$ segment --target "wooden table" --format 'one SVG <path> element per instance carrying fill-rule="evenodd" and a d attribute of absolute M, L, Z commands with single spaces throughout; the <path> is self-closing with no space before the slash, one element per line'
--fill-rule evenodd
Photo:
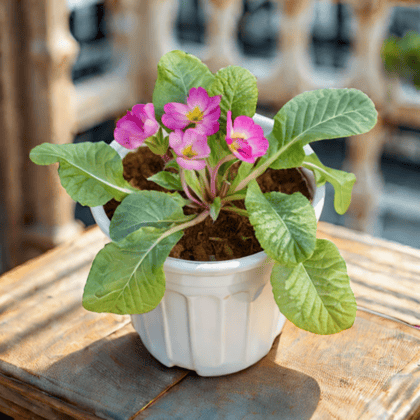
<path fill-rule="evenodd" d="M 166 368 L 149 355 L 130 323 L 129 317 L 86 312 L 81 305 L 82 290 L 93 258 L 107 240 L 97 228 L 89 229 L 77 239 L 15 269 L 0 278 L 0 411 L 16 419 L 144 419 L 334 419 L 420 419 L 420 330 L 411 325 L 420 325 L 420 251 L 320 222 L 319 237 L 331 239 L 339 248 L 346 261 L 359 308 L 355 324 L 350 330 L 331 336 L 317 336 L 300 330 L 288 322 L 267 357 L 245 371 L 219 378 L 202 378 L 189 371 L 179 368 Z"/>

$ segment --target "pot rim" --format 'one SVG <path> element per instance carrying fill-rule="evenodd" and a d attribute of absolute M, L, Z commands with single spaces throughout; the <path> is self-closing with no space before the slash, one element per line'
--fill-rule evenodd
<path fill-rule="evenodd" d="M 262 251 L 251 255 L 226 261 L 197 261 L 185 260 L 171 257 L 167 257 L 164 266 L 164 271 L 182 274 L 195 274 L 211 276 L 218 276 L 221 271 L 225 275 L 235 272 L 235 273 L 252 269 L 267 264 L 273 263 L 264 251 Z M 304 174 L 311 185 L 314 186 L 315 193 L 312 202 L 318 222 L 324 205 L 325 193 L 325 185 L 318 187 L 315 186 L 315 179 L 312 172 L 304 168 Z M 96 222 L 104 234 L 109 238 L 109 230 L 110 222 L 102 206 L 91 207 L 92 214 Z M 256 123 L 262 126 L 265 134 L 267 134 L 272 130 L 274 123 L 272 119 L 256 114 L 252 117 Z M 115 149 L 122 158 L 131 151 L 114 141 L 109 145 Z M 309 145 L 305 145 L 304 148 L 306 155 L 313 153 L 313 149 Z"/>

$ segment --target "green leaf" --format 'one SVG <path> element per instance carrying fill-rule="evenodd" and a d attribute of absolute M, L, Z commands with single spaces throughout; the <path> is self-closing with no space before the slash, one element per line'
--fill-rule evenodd
<path fill-rule="evenodd" d="M 377 120 L 377 112 L 373 103 L 367 95 L 356 89 L 321 89 L 302 93 L 295 97 L 284 105 L 274 118 L 274 124 L 272 136 L 277 140 L 277 144 L 273 144 L 272 156 L 276 150 L 284 153 L 286 149 L 299 142 L 302 147 L 308 143 L 320 140 L 339 138 L 366 133 L 373 128 Z"/>
<path fill-rule="evenodd" d="M 289 147 L 281 154 L 279 158 L 272 163 L 269 167 L 276 170 L 280 169 L 284 169 L 295 168 L 301 166 L 304 160 L 305 156 L 305 152 L 301 141 L 297 141 Z M 278 146 L 277 141 L 272 132 L 267 137 L 270 145 L 267 153 L 263 156 L 261 158 L 256 166 L 257 169 L 278 151 Z"/>
<path fill-rule="evenodd" d="M 146 179 L 149 181 L 152 181 L 164 188 L 171 190 L 175 190 L 179 191 L 183 190 L 179 174 L 175 174 L 167 171 L 161 171 Z"/>
<path fill-rule="evenodd" d="M 120 201 L 129 194 L 136 190 L 123 178 L 123 167 L 121 158 L 112 147 L 103 142 L 94 143 L 84 142 L 84 143 L 60 145 L 45 143 L 35 147 L 30 154 L 30 159 L 35 163 L 41 165 L 48 165 L 59 162 L 59 174 L 61 183 L 73 200 L 83 205 L 92 207 L 103 205 L 113 198 Z"/>
<path fill-rule="evenodd" d="M 123 239 L 133 232 L 145 226 L 160 228 L 167 228 L 175 222 L 183 221 L 185 218 L 181 204 L 177 199 L 178 194 L 172 195 L 163 192 L 143 190 L 132 194 L 124 199 L 117 208 L 112 218 L 110 225 L 110 236 L 112 240 L 117 242 Z"/>
<path fill-rule="evenodd" d="M 229 193 L 232 193 L 242 180 L 246 178 L 250 173 L 254 167 L 254 163 L 244 162 L 244 161 L 240 163 L 237 174 L 233 180 L 229 189 Z"/>
<path fill-rule="evenodd" d="M 220 197 L 216 197 L 213 202 L 210 206 L 210 216 L 212 217 L 213 221 L 216 221 L 220 212 L 221 208 L 221 199 Z"/>
<path fill-rule="evenodd" d="M 207 142 L 211 150 L 211 154 L 208 158 L 209 163 L 211 167 L 215 167 L 218 163 L 222 159 L 232 153 L 229 149 L 225 139 L 225 135 L 226 135 L 225 131 L 220 131 L 213 135 L 212 135 L 207 138 Z"/>
<path fill-rule="evenodd" d="M 150 227 L 145 227 L 133 233 L 123 241 L 119 243 L 109 243 L 98 253 L 94 260 L 85 286 L 82 303 L 85 309 L 95 312 L 103 312 L 121 314 L 138 314 L 151 311 L 160 303 L 165 291 L 165 277 L 163 269 L 163 265 L 173 246 L 181 239 L 183 232 L 176 232 L 167 237 L 161 238 L 165 231 Z"/>
<path fill-rule="evenodd" d="M 199 179 L 197 176 L 196 172 L 193 170 L 183 170 L 184 177 L 187 184 L 196 194 L 201 199 L 203 199 L 202 190 Z"/>
<path fill-rule="evenodd" d="M 317 222 L 314 210 L 309 201 L 300 193 L 289 195 L 278 192 L 262 194 L 257 182 L 254 180 L 249 183 L 245 199 L 245 205 L 249 215 L 249 219 L 254 228 L 256 237 L 268 256 L 286 265 L 295 264 L 306 260 L 313 252 L 315 248 Z"/>
<path fill-rule="evenodd" d="M 190 54 L 178 50 L 174 50 L 162 56 L 158 64 L 158 75 L 153 94 L 153 101 L 156 118 L 160 121 L 164 111 L 163 109 L 164 105 L 170 102 L 185 103 L 190 89 L 193 87 L 202 87 L 206 89 L 210 86 L 214 79 L 214 75 L 210 71 L 207 66 L 196 57 Z"/>
<path fill-rule="evenodd" d="M 209 96 L 222 95 L 220 106 L 221 110 L 220 128 L 224 133 L 226 130 L 226 115 L 228 110 L 232 110 L 232 121 L 238 116 L 243 115 L 253 117 L 255 113 L 258 98 L 257 79 L 250 71 L 238 66 L 229 66 L 220 70 L 216 73 L 214 82 L 209 88 Z"/>
<path fill-rule="evenodd" d="M 149 137 L 145 142 L 147 146 L 154 154 L 163 156 L 167 151 L 169 146 L 169 137 L 168 135 L 164 136 L 162 128 L 160 127 L 157 134 L 154 136 Z"/>
<path fill-rule="evenodd" d="M 315 251 L 310 258 L 294 267 L 285 267 L 278 263 L 274 265 L 271 276 L 271 281 L 274 297 L 281 312 L 299 328 L 318 334 L 333 334 L 351 327 L 354 322 L 357 308 L 354 296 L 350 286 L 346 265 L 336 246 L 328 240 L 317 239 Z"/>
<path fill-rule="evenodd" d="M 176 161 L 176 159 L 172 159 L 166 163 L 164 167 L 164 169 L 170 169 L 168 168 L 176 169 L 179 173 L 180 169 L 179 165 Z"/>
<path fill-rule="evenodd" d="M 326 181 L 331 183 L 333 186 L 335 191 L 334 200 L 334 206 L 337 213 L 344 214 L 347 210 L 350 204 L 352 189 L 356 179 L 354 174 L 326 167 L 319 160 L 314 152 L 310 155 L 305 157 L 304 165 L 303 166 L 313 171 L 314 171 L 317 185 L 323 185 Z"/>

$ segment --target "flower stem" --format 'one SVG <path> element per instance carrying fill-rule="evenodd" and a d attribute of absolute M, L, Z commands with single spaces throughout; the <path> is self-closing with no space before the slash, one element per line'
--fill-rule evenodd
<path fill-rule="evenodd" d="M 248 217 L 249 216 L 247 211 L 244 209 L 240 209 L 235 207 L 231 207 L 229 206 L 227 207 L 223 207 L 223 210 L 228 211 L 234 212 L 240 215 Z"/>
<path fill-rule="evenodd" d="M 173 159 L 172 153 L 171 152 L 169 148 L 168 148 L 167 152 L 163 155 L 161 155 L 161 157 L 165 164 L 169 162 L 169 161 Z"/>
<path fill-rule="evenodd" d="M 206 217 L 210 214 L 210 210 L 205 210 L 192 220 L 182 224 L 175 226 L 167 231 L 159 238 L 159 242 L 166 237 L 176 232 L 198 224 L 206 219 Z"/>
<path fill-rule="evenodd" d="M 180 168 L 180 176 L 183 189 L 188 198 L 193 202 L 197 204 L 201 207 L 204 205 L 199 201 L 193 197 L 186 182 L 183 168 Z"/>
<path fill-rule="evenodd" d="M 210 199 L 212 200 L 215 198 L 211 196 L 211 190 L 209 180 L 207 174 L 207 167 L 206 167 L 201 170 L 198 171 L 200 179 L 203 181 L 208 197 L 212 198 Z"/>
<path fill-rule="evenodd" d="M 232 201 L 235 201 L 245 199 L 245 194 L 237 194 L 235 195 L 231 195 L 223 198 L 222 200 L 222 204 Z"/>
<path fill-rule="evenodd" d="M 293 140 L 285 145 L 272 156 L 265 161 L 262 165 L 258 167 L 239 183 L 233 192 L 239 191 L 246 187 L 251 180 L 255 179 L 267 170 L 271 164 L 278 159 L 281 154 L 299 140 L 299 136 Z"/>
<path fill-rule="evenodd" d="M 232 154 L 225 157 L 217 163 L 217 165 L 213 168 L 209 167 L 209 171 L 211 176 L 210 184 L 212 197 L 215 197 L 217 193 L 217 189 L 216 184 L 217 174 L 220 167 L 223 163 L 227 162 L 236 158 L 236 156 Z"/>

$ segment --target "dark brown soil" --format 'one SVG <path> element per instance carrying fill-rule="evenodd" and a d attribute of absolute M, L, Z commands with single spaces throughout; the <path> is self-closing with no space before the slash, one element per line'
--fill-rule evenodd
<path fill-rule="evenodd" d="M 170 257 L 196 261 L 220 261 L 244 257 L 262 251 L 261 247 L 254 234 L 254 230 L 248 219 L 236 213 L 222 210 L 215 222 L 209 217 L 201 223 L 185 230 L 184 235 L 170 253 Z M 132 185 L 137 188 L 168 192 L 168 191 L 154 183 L 145 179 L 162 170 L 164 166 L 162 159 L 158 156 L 153 154 L 148 148 L 141 148 L 137 151 L 129 154 L 123 159 L 124 173 L 124 178 Z M 298 169 L 276 170 L 269 169 L 256 180 L 263 192 L 277 191 L 289 194 L 300 192 L 308 198 L 312 199 L 305 179 Z M 119 203 L 112 200 L 104 206 L 107 215 L 110 219 Z M 185 214 L 190 214 L 195 211 L 185 206 L 184 210 Z M 245 208 L 243 200 L 234 203 L 241 208 Z"/>

